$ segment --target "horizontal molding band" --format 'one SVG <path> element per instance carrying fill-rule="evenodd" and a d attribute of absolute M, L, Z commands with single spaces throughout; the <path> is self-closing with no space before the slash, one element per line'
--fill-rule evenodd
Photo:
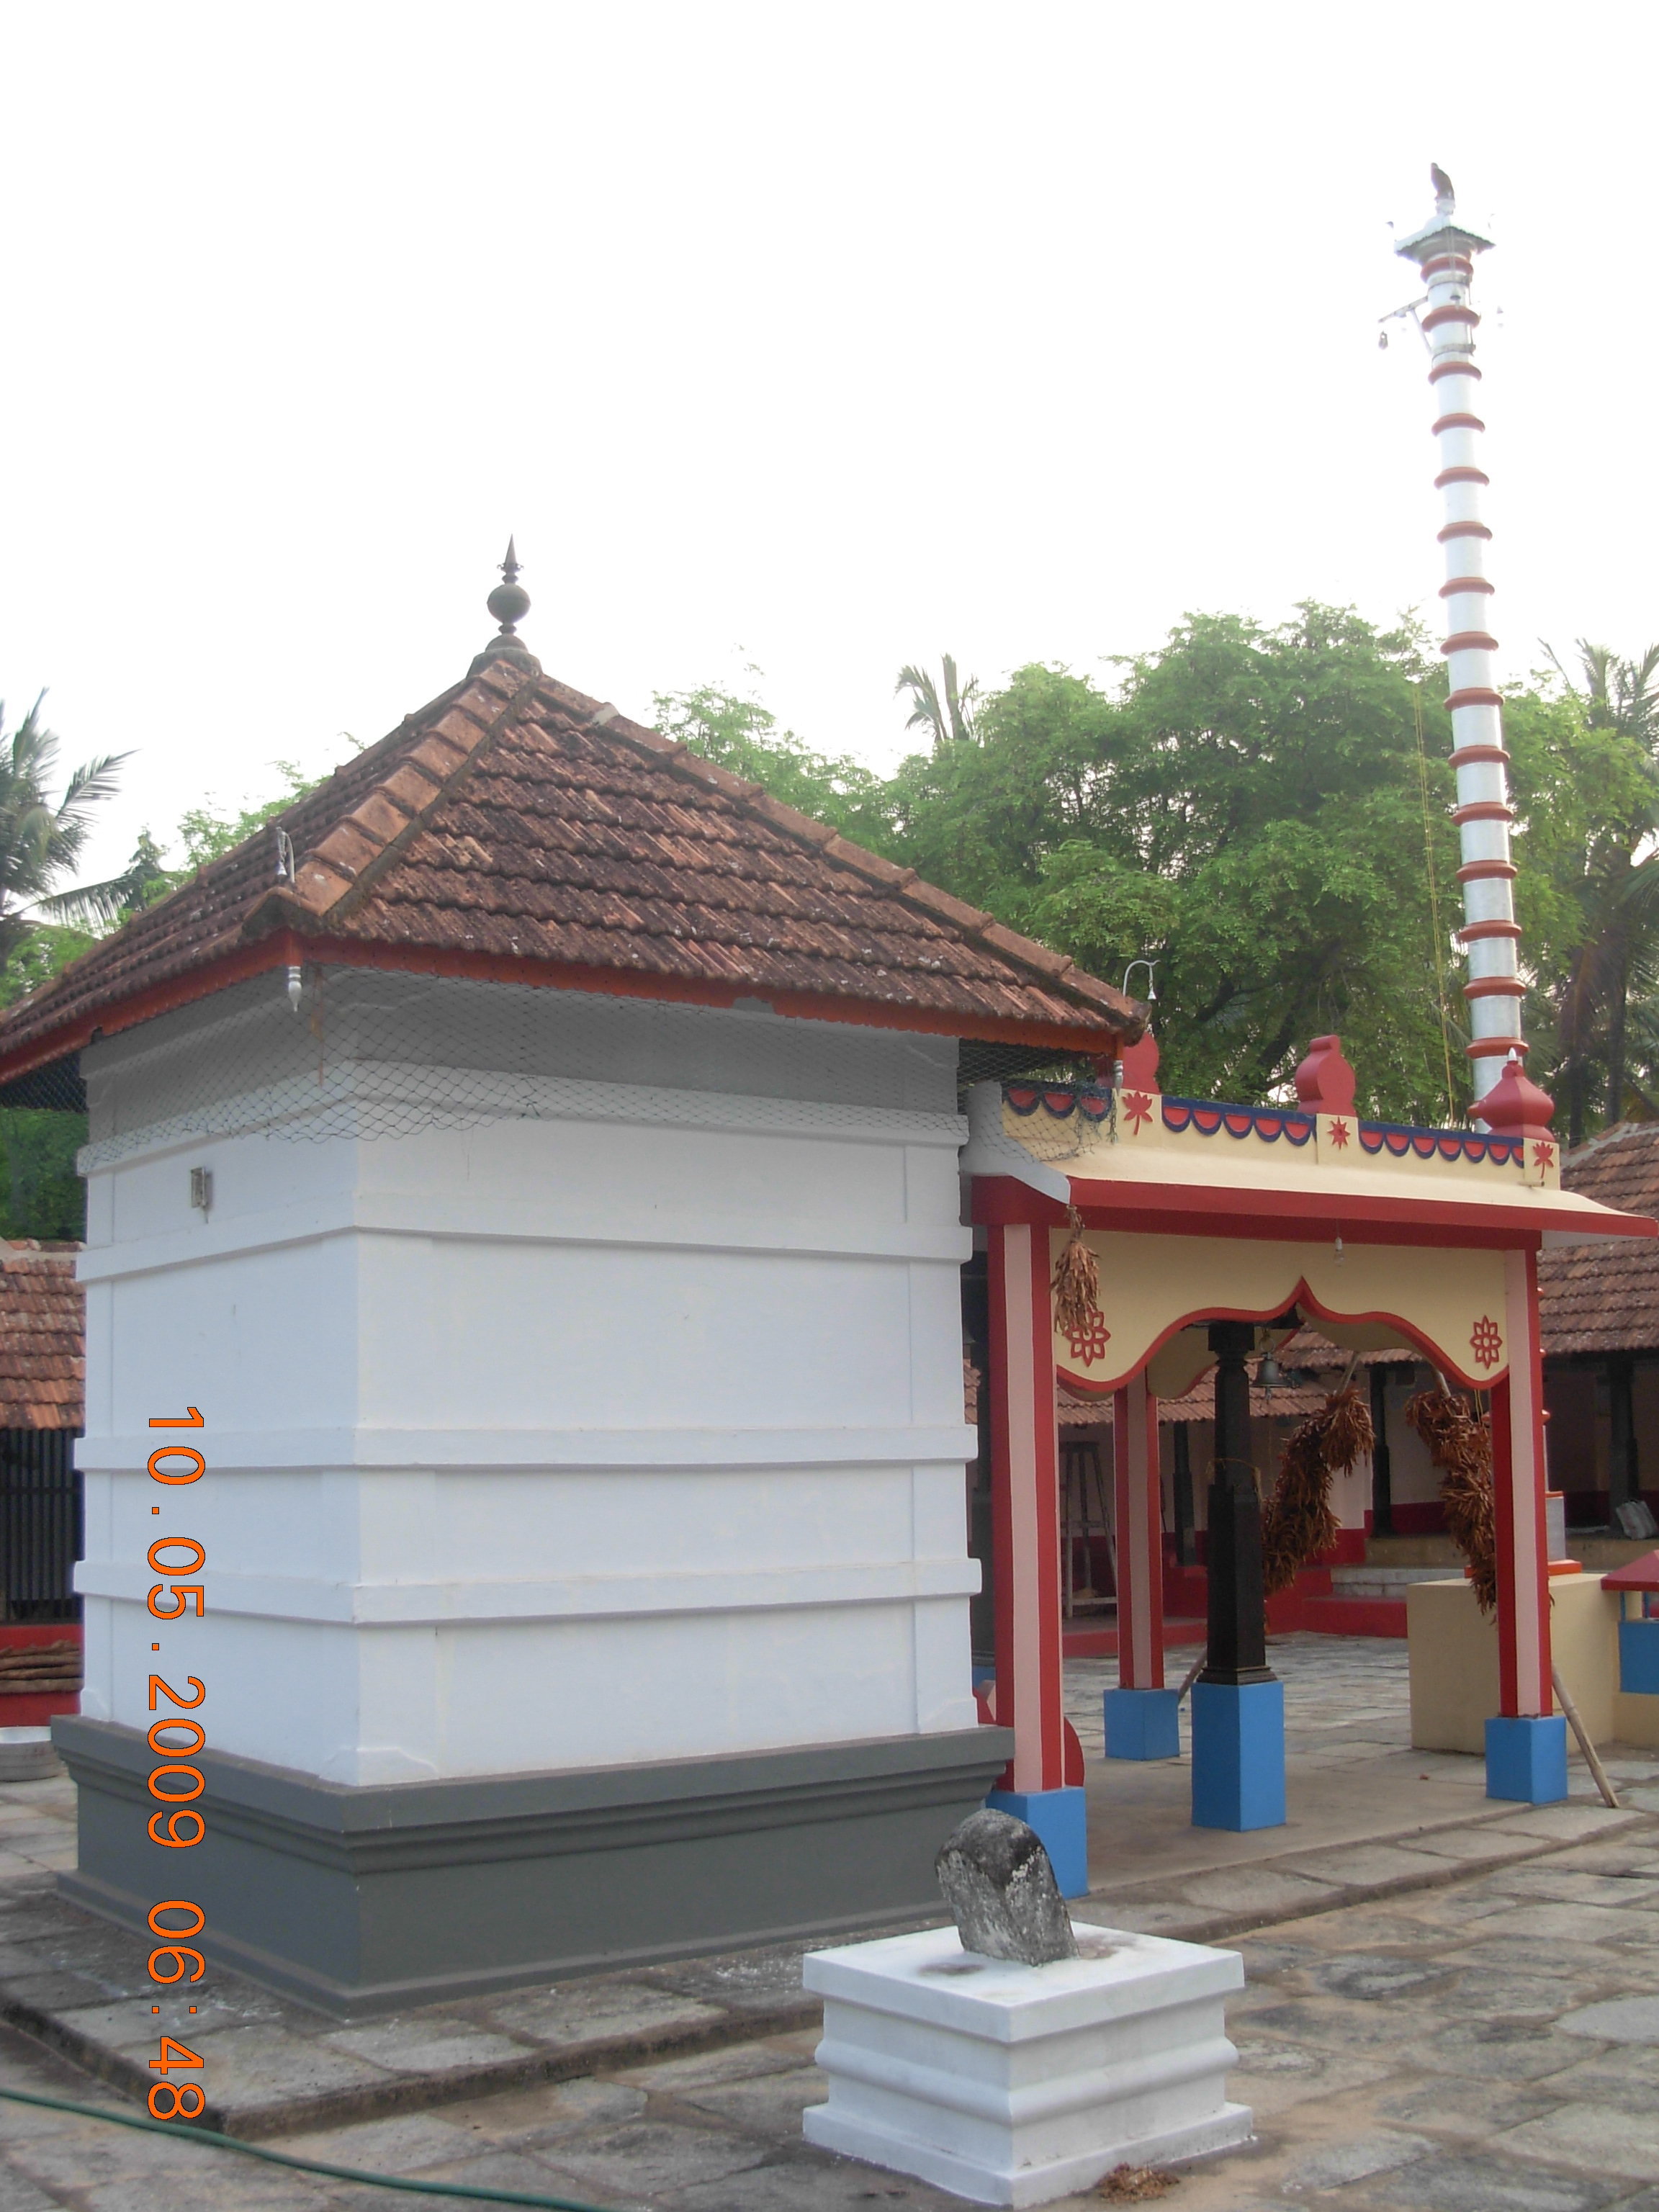
<path fill-rule="evenodd" d="M 860 1426 L 568 1428 L 340 1426 L 216 1432 L 210 1414 L 207 1429 L 197 1433 L 211 1474 L 247 1471 L 274 1474 L 425 1473 L 437 1468 L 495 1472 L 652 1472 L 959 1465 L 976 1456 L 977 1431 L 964 1422 Z M 125 1476 L 148 1484 L 147 1459 L 156 1448 L 155 1433 L 147 1431 L 84 1435 L 76 1444 L 76 1463 L 84 1474 Z"/>
<path fill-rule="evenodd" d="M 1464 862 L 1456 872 L 1457 880 L 1462 883 L 1485 880 L 1512 880 L 1517 873 L 1515 865 L 1510 861 L 1495 859 L 1484 859 Z"/>
<path fill-rule="evenodd" d="M 1469 520 L 1455 521 L 1446 524 L 1437 534 L 1438 542 L 1444 544 L 1456 539 L 1474 538 L 1487 541 L 1492 538 L 1492 532 L 1489 526 L 1480 521 Z"/>
<path fill-rule="evenodd" d="M 1421 318 L 1421 327 L 1426 332 L 1451 323 L 1462 323 L 1472 328 L 1478 326 L 1481 319 L 1478 312 L 1467 304 L 1450 302 L 1432 308 Z"/>
<path fill-rule="evenodd" d="M 1444 702 L 1448 711 L 1455 714 L 1461 708 L 1474 707 L 1501 707 L 1503 702 L 1502 693 L 1490 686 L 1469 686 L 1451 692 Z"/>
<path fill-rule="evenodd" d="M 426 1108 L 453 1127 L 477 1127 L 500 1121 L 574 1122 L 803 1138 L 828 1136 L 842 1142 L 911 1142 L 961 1146 L 966 1126 L 955 1112 L 882 1107 L 549 1076 L 524 1077 L 486 1070 L 465 1072 L 465 1109 L 456 1105 L 458 1070 L 392 1061 L 347 1061 L 320 1085 L 313 1075 L 279 1079 L 224 1097 L 192 1114 L 171 1117 L 91 1140 L 76 1157 L 82 1175 L 141 1158 L 159 1158 L 215 1139 L 271 1132 L 307 1142 L 313 1125 L 360 1109 L 370 1122 L 385 1109 Z M 167 1048 L 156 1045 L 112 1071 L 118 1079 Z M 100 1075 L 90 1077 L 95 1105 Z"/>
<path fill-rule="evenodd" d="M 1453 428 L 1465 428 L 1483 432 L 1486 427 L 1483 420 L 1472 413 L 1465 411 L 1452 411 L 1437 418 L 1431 425 L 1431 434 L 1437 436 Z"/>
<path fill-rule="evenodd" d="M 1483 371 L 1470 360 L 1460 358 L 1442 359 L 1434 363 L 1428 373 L 1428 380 L 1432 385 L 1449 376 L 1464 375 L 1476 380 L 1482 380 Z"/>
<path fill-rule="evenodd" d="M 1525 996 L 1526 986 L 1517 979 L 1496 976 L 1473 980 L 1462 985 L 1462 994 L 1470 1000 L 1484 998 L 1507 997 L 1520 999 Z"/>
<path fill-rule="evenodd" d="M 629 1574 L 378 1583 L 240 1574 L 210 1569 L 202 1576 L 209 1616 L 252 1617 L 355 1628 L 538 1623 L 883 1605 L 971 1596 L 981 1589 L 981 1565 L 972 1559 L 927 1559 L 699 1572 L 678 1567 Z M 141 1610 L 157 1578 L 146 1564 L 88 1559 L 75 1567 L 75 1588 L 84 1596 L 128 1603 Z"/>
<path fill-rule="evenodd" d="M 1437 274 L 1447 272 L 1469 278 L 1473 276 L 1473 263 L 1469 257 L 1454 252 L 1432 256 L 1421 264 L 1421 272 L 1425 281 Z"/>
<path fill-rule="evenodd" d="M 1505 747 L 1500 744 L 1474 744 L 1456 746 L 1449 757 L 1450 764 L 1455 769 L 1475 764 L 1508 764 L 1510 757 Z"/>
<path fill-rule="evenodd" d="M 1455 483 L 1466 483 L 1489 487 L 1492 479 L 1483 470 L 1469 465 L 1458 465 L 1445 469 L 1439 472 L 1433 480 L 1435 489 L 1441 489 Z"/>
<path fill-rule="evenodd" d="M 1462 593 L 1476 593 L 1491 595 L 1495 592 L 1495 585 L 1486 578 L 1478 576 L 1468 576 L 1452 579 L 1440 587 L 1438 595 L 1443 599 L 1448 599 Z"/>
<path fill-rule="evenodd" d="M 1514 818 L 1514 809 L 1504 801 L 1482 800 L 1455 806 L 1452 811 L 1451 818 L 1454 824 L 1460 827 L 1467 823 L 1483 821 L 1511 822 Z"/>
<path fill-rule="evenodd" d="M 861 1219 L 855 1216 L 786 1218 L 769 1228 L 740 1216 L 681 1218 L 647 1206 L 631 1214 L 577 1197 L 538 1204 L 528 1200 L 450 1199 L 434 1193 L 356 1193 L 191 1226 L 113 1245 L 88 1245 L 78 1256 L 76 1275 L 85 1284 L 158 1273 L 348 1237 L 404 1237 L 456 1243 L 592 1246 L 960 1264 L 970 1255 L 972 1231 L 959 1226 Z"/>
<path fill-rule="evenodd" d="M 1506 1057 L 1512 1050 L 1524 1057 L 1530 1048 L 1528 1042 L 1518 1035 L 1479 1039 L 1464 1047 L 1465 1057 L 1474 1060 L 1498 1056 Z"/>
<path fill-rule="evenodd" d="M 1478 650 L 1494 653 L 1498 647 L 1498 641 L 1488 632 L 1471 630 L 1454 633 L 1447 637 L 1439 648 L 1443 657 L 1463 651 Z"/>
<path fill-rule="evenodd" d="M 1520 924 L 1510 920 L 1488 920 L 1465 924 L 1454 933 L 1465 945 L 1492 939 L 1507 938 L 1517 940 L 1523 935 Z"/>

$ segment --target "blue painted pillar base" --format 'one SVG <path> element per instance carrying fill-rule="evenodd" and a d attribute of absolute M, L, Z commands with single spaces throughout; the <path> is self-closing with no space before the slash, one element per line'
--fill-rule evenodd
<path fill-rule="evenodd" d="M 1139 1760 L 1172 1759 L 1180 1756 L 1177 1692 L 1174 1689 L 1119 1688 L 1104 1692 L 1105 1751 L 1107 1758 Z"/>
<path fill-rule="evenodd" d="M 1562 1715 L 1546 1717 L 1489 1718 L 1486 1723 L 1486 1795 L 1489 1798 L 1535 1804 L 1559 1802 L 1568 1796 L 1566 1723 Z"/>
<path fill-rule="evenodd" d="M 1024 1821 L 1035 1831 L 1047 1850 L 1061 1895 L 1068 1897 L 1084 1896 L 1088 1889 L 1086 1820 L 1085 1791 L 1081 1787 L 1064 1787 L 1048 1790 L 1028 1792 L 994 1790 L 987 1796 L 986 1805 Z"/>
<path fill-rule="evenodd" d="M 1197 1682 L 1193 1690 L 1192 1744 L 1192 1818 L 1194 1826 L 1239 1832 L 1283 1825 L 1286 1819 L 1283 1685 L 1276 1680 L 1237 1685 Z"/>
<path fill-rule="evenodd" d="M 1659 1619 L 1621 1620 L 1619 1624 L 1620 1674 L 1619 1686 L 1624 1693 L 1652 1694 L 1659 1692 Z"/>

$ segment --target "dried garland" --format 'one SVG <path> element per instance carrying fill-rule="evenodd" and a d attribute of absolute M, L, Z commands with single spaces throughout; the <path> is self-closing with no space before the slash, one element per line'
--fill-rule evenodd
<path fill-rule="evenodd" d="M 1462 1395 L 1437 1389 L 1420 1393 L 1407 1402 L 1405 1418 L 1422 1439 L 1434 1465 L 1443 1472 L 1440 1493 L 1448 1530 L 1468 1565 L 1477 1602 L 1483 1614 L 1492 1613 L 1497 1599 L 1492 1437 L 1489 1416 L 1475 1414 Z"/>
<path fill-rule="evenodd" d="M 1052 1280 L 1055 1319 L 1059 1334 L 1070 1338 L 1084 1335 L 1091 1329 L 1098 1311 L 1098 1270 L 1096 1257 L 1084 1240 L 1082 1218 L 1074 1205 L 1067 1209 L 1071 1234 L 1056 1262 Z"/>
<path fill-rule="evenodd" d="M 1279 1483 L 1262 1516 L 1264 1593 L 1270 1596 L 1290 1588 L 1301 1567 L 1336 1544 L 1340 1528 L 1330 1505 L 1330 1485 L 1334 1474 L 1349 1470 L 1360 1455 L 1371 1449 L 1374 1439 L 1370 1412 L 1355 1387 L 1346 1384 L 1328 1397 L 1323 1407 L 1306 1419 L 1290 1438 L 1281 1456 Z"/>

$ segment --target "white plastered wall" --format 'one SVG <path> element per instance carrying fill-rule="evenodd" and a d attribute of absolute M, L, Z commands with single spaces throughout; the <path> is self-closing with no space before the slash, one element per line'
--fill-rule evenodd
<path fill-rule="evenodd" d="M 959 1273 L 971 1239 L 960 1224 L 953 1042 L 774 1018 L 606 1001 L 566 1008 L 544 994 L 536 1113 L 395 1136 L 193 1133 L 179 1127 L 179 1053 L 200 1056 L 226 1018 L 218 1000 L 89 1050 L 87 1493 L 85 1713 L 143 1727 L 149 1669 L 206 1680 L 209 1741 L 218 1748 L 345 1784 L 601 1765 L 972 1727 L 963 1479 L 975 1439 L 963 1422 Z M 206 1545 L 207 1617 L 169 1628 L 145 1612 L 146 1547 L 161 1528 Z M 163 1494 L 145 1474 L 150 1416 L 201 1407 L 208 1475 Z M 213 1171 L 210 1217 L 190 1207 L 190 1168 Z M 488 995 L 465 1006 L 470 1035 L 494 1015 Z M 353 1071 L 330 1076 L 335 1127 Z M 443 1006 L 495 987 L 445 984 Z M 144 1090 L 153 1082 L 159 1111 L 146 1137 Z M 560 1038 L 580 1037 L 566 1077 Z"/>

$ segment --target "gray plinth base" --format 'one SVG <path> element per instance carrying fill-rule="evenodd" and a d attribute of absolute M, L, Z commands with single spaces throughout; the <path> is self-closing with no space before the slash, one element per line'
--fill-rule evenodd
<path fill-rule="evenodd" d="M 206 1778 L 204 1841 L 185 1852 L 153 1844 L 147 1834 L 152 1755 L 141 1733 L 74 1716 L 53 1722 L 52 1738 L 79 1788 L 79 1865 L 59 1883 L 78 1904 L 137 1929 L 156 1898 L 186 1893 L 205 1910 L 207 1956 L 339 2017 L 356 2018 L 490 1990 L 842 1929 L 939 1909 L 933 1859 L 945 1836 L 981 1801 L 1012 1753 L 1012 1732 L 989 1728 L 650 1765 L 354 1789 L 209 1750 L 194 1758 Z"/>

